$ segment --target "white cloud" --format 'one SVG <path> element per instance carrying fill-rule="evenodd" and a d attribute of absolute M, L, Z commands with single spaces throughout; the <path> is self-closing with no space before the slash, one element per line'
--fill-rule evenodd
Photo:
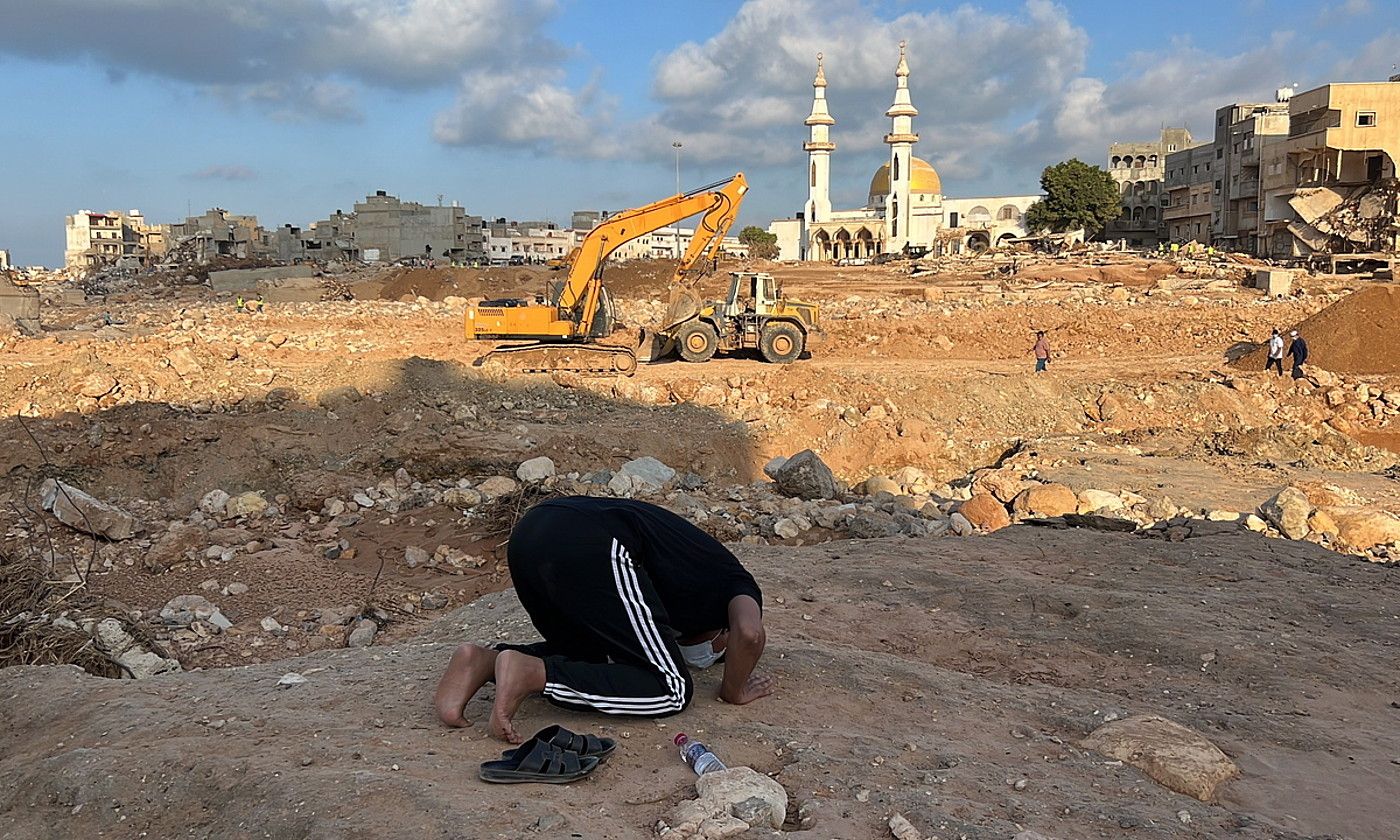
<path fill-rule="evenodd" d="M 1379 35 L 1364 45 L 1352 55 L 1336 63 L 1333 69 L 1331 79 L 1339 82 L 1352 81 L 1383 81 L 1396 73 L 1396 63 L 1400 61 L 1400 30 L 1390 30 Z"/>

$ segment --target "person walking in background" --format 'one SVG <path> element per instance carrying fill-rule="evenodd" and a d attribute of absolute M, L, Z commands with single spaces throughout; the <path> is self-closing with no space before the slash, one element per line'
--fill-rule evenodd
<path fill-rule="evenodd" d="M 1282 361 L 1284 354 L 1284 341 L 1279 329 L 1274 328 L 1268 343 L 1268 356 L 1266 364 L 1266 371 L 1270 369 L 1276 369 L 1278 377 L 1283 375 Z"/>
<path fill-rule="evenodd" d="M 1037 337 L 1033 348 L 1033 352 L 1036 360 L 1036 364 L 1035 371 L 1038 373 L 1046 371 L 1050 357 L 1050 346 L 1045 331 L 1039 329 L 1036 333 Z"/>
<path fill-rule="evenodd" d="M 1308 348 L 1306 342 L 1296 329 L 1290 333 L 1291 341 L 1288 351 L 1288 356 L 1292 358 L 1292 379 L 1301 379 L 1304 375 L 1302 368 L 1308 357 Z"/>

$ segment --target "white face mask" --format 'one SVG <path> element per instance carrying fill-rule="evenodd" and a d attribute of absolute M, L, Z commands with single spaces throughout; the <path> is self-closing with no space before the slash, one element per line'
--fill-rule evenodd
<path fill-rule="evenodd" d="M 690 667 L 701 669 L 707 668 L 723 657 L 724 651 L 717 652 L 713 650 L 713 640 L 709 640 L 693 645 L 678 645 L 682 654 L 683 658 Z"/>

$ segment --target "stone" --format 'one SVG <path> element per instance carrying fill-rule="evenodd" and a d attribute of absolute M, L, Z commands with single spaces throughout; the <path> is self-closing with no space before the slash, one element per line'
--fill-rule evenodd
<path fill-rule="evenodd" d="M 1240 520 L 1240 513 L 1233 511 L 1218 509 L 1214 509 L 1206 512 L 1206 520 L 1216 522 L 1234 522 Z"/>
<path fill-rule="evenodd" d="M 1158 783 L 1174 791 L 1207 802 L 1212 801 L 1219 785 L 1238 776 L 1239 772 L 1233 761 L 1211 742 L 1190 728 L 1156 715 L 1137 715 L 1107 723 L 1093 731 L 1082 743 L 1083 747 L 1134 766 Z"/>
<path fill-rule="evenodd" d="M 1178 512 L 1177 506 L 1169 497 L 1161 496 L 1152 499 L 1146 506 L 1146 515 L 1157 522 L 1174 518 Z"/>
<path fill-rule="evenodd" d="M 181 347 L 172 351 L 166 359 L 170 366 L 181 378 L 192 376 L 199 373 L 202 369 L 189 348 Z"/>
<path fill-rule="evenodd" d="M 1338 541 L 1351 549 L 1362 551 L 1379 546 L 1400 543 L 1400 517 L 1383 510 L 1371 508 L 1329 508 L 1326 513 L 1335 523 Z"/>
<path fill-rule="evenodd" d="M 838 494 L 835 478 L 830 469 L 814 451 L 806 449 L 790 457 L 772 476 L 779 490 L 783 495 L 810 500 L 836 498 Z"/>
<path fill-rule="evenodd" d="M 438 593 L 425 594 L 420 600 L 420 604 L 423 609 L 432 610 L 442 609 L 448 605 L 449 599 L 445 595 Z"/>
<path fill-rule="evenodd" d="M 1259 512 L 1262 517 L 1276 528 L 1286 537 L 1293 540 L 1301 540 L 1308 535 L 1308 518 L 1313 508 L 1303 491 L 1293 487 L 1285 487 L 1272 498 L 1259 507 Z"/>
<path fill-rule="evenodd" d="M 206 598 L 200 595 L 192 594 L 174 596 L 162 606 L 158 614 L 159 618 L 165 623 L 177 626 L 186 626 L 198 619 L 206 619 L 218 609 Z"/>
<path fill-rule="evenodd" d="M 1264 533 L 1267 529 L 1267 523 L 1262 519 L 1253 513 L 1246 515 L 1244 520 L 1244 524 L 1247 529 L 1256 533 Z"/>
<path fill-rule="evenodd" d="M 410 569 L 428 565 L 431 559 L 429 552 L 422 548 L 417 546 L 407 546 L 404 551 L 404 562 Z"/>
<path fill-rule="evenodd" d="M 236 596 L 246 594 L 249 590 L 248 584 L 241 582 L 229 583 L 223 590 L 224 595 Z"/>
<path fill-rule="evenodd" d="M 897 840 L 923 840 L 921 833 L 901 814 L 897 813 L 890 817 L 887 824 L 892 836 Z"/>
<path fill-rule="evenodd" d="M 114 618 L 107 618 L 97 623 L 95 630 L 95 635 L 98 647 L 106 653 L 114 657 L 119 655 L 129 649 L 135 642 L 134 637 L 126 631 L 121 622 Z"/>
<path fill-rule="evenodd" d="M 868 496 L 875 496 L 881 493 L 887 493 L 891 495 L 901 495 L 902 489 L 899 483 L 889 478 L 878 476 L 872 476 L 865 481 L 863 485 L 863 492 Z"/>
<path fill-rule="evenodd" d="M 544 456 L 540 456 L 523 462 L 517 467 L 516 476 L 521 482 L 527 484 L 539 483 L 555 476 L 557 467 L 551 458 Z"/>
<path fill-rule="evenodd" d="M 1055 483 L 1033 485 L 1021 491 L 1012 501 L 1012 511 L 1019 516 L 1052 517 L 1077 512 L 1078 500 L 1073 490 L 1066 485 Z"/>
<path fill-rule="evenodd" d="M 280 633 L 286 630 L 275 618 L 269 616 L 261 619 L 260 626 L 263 631 L 273 633 Z"/>
<path fill-rule="evenodd" d="M 994 531 L 1012 524 L 1004 505 L 989 493 L 975 493 L 970 499 L 960 505 L 957 512 L 975 528 L 982 531 Z"/>
<path fill-rule="evenodd" d="M 78 395 L 92 399 L 98 399 L 112 392 L 117 386 L 117 380 L 106 373 L 94 372 L 79 382 L 76 388 Z"/>
<path fill-rule="evenodd" d="M 443 504 L 462 509 L 472 507 L 479 504 L 483 501 L 483 496 L 478 490 L 467 488 L 452 488 L 445 491 L 442 496 Z"/>
<path fill-rule="evenodd" d="M 116 658 L 117 663 L 122 667 L 136 680 L 145 679 L 163 673 L 178 671 L 182 669 L 178 660 L 164 657 L 138 646 L 133 646 Z"/>
<path fill-rule="evenodd" d="M 661 490 L 673 481 L 677 474 L 675 470 L 653 457 L 646 456 L 625 462 L 616 474 L 630 478 L 635 491 L 652 492 Z"/>
<path fill-rule="evenodd" d="M 775 535 L 783 539 L 795 538 L 811 527 L 811 523 L 802 516 L 780 518 L 772 525 Z"/>
<path fill-rule="evenodd" d="M 890 479 L 897 483 L 900 487 L 902 492 L 907 493 L 916 492 L 916 488 L 921 488 L 929 484 L 928 475 L 921 469 L 911 466 L 906 466 L 890 475 Z"/>
<path fill-rule="evenodd" d="M 925 302 L 938 302 L 944 299 L 945 293 L 943 288 L 935 286 L 927 286 L 922 289 L 922 297 Z"/>
<path fill-rule="evenodd" d="M 323 408 L 333 411 L 341 411 L 360 401 L 362 396 L 359 390 L 352 385 L 348 385 L 330 389 L 321 393 L 317 398 L 317 403 Z"/>
<path fill-rule="evenodd" d="M 1005 503 L 1011 502 L 1026 486 L 1027 482 L 1012 470 L 994 470 L 981 474 L 974 480 L 973 487 L 974 493 L 979 492 L 989 494 L 999 501 Z"/>
<path fill-rule="evenodd" d="M 210 491 L 203 496 L 199 503 L 199 509 L 207 515 L 217 518 L 224 518 L 226 506 L 231 497 L 228 493 L 220 489 Z"/>
<path fill-rule="evenodd" d="M 616 496 L 623 497 L 630 497 L 634 490 L 634 483 L 631 477 L 619 473 L 611 476 L 606 485 L 609 492 Z"/>
<path fill-rule="evenodd" d="M 371 645 L 379 628 L 376 622 L 366 618 L 358 621 L 347 639 L 347 646 L 352 648 L 367 647 Z"/>
<path fill-rule="evenodd" d="M 697 779 L 696 788 L 699 798 L 681 802 L 672 812 L 670 822 L 672 830 L 668 835 L 681 840 L 688 838 L 712 838 L 733 836 L 753 828 L 780 829 L 786 817 L 787 793 L 778 782 L 747 767 L 734 767 L 704 774 Z M 747 819 L 739 817 L 736 813 L 743 813 Z"/>
<path fill-rule="evenodd" d="M 1117 511 L 1124 508 L 1124 504 L 1121 498 L 1116 494 L 1106 491 L 1094 489 L 1087 489 L 1078 495 L 1078 505 L 1076 513 L 1085 514 L 1103 510 Z"/>
<path fill-rule="evenodd" d="M 257 491 L 247 491 L 229 499 L 225 505 L 224 514 L 226 518 L 232 518 L 254 516 L 260 515 L 268 509 L 270 503 Z"/>
<path fill-rule="evenodd" d="M 359 617 L 363 610 L 361 606 L 352 604 L 338 607 L 324 607 L 319 610 L 320 622 L 323 626 L 339 626 L 347 624 L 353 619 Z"/>
<path fill-rule="evenodd" d="M 40 489 L 42 508 L 51 513 L 60 522 L 79 531 L 115 541 L 131 539 L 141 527 L 135 517 L 111 504 L 102 501 L 66 483 L 51 478 L 44 481 Z"/>
<path fill-rule="evenodd" d="M 877 511 L 860 511 L 855 514 L 846 525 L 846 532 L 853 537 L 860 539 L 875 539 L 895 536 L 900 533 L 899 525 L 890 515 Z"/>
<path fill-rule="evenodd" d="M 515 480 L 502 476 L 495 476 L 487 479 L 479 484 L 476 489 L 483 500 L 490 501 L 516 492 L 519 486 Z"/>
<path fill-rule="evenodd" d="M 954 512 L 949 519 L 949 530 L 957 536 L 972 536 L 976 530 L 970 521 L 961 512 Z"/>
<path fill-rule="evenodd" d="M 766 463 L 763 468 L 763 472 L 771 479 L 776 479 L 776 473 L 787 463 L 788 458 L 781 456 L 775 456 Z"/>

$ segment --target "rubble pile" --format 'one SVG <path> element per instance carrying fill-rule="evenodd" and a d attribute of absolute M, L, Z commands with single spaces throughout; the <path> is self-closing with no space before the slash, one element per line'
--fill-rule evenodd
<path fill-rule="evenodd" d="M 1300 219 L 1289 224 L 1289 231 L 1315 252 L 1351 253 L 1356 252 L 1393 252 L 1400 234 L 1397 223 L 1400 218 L 1400 182 L 1392 178 L 1353 188 L 1341 189 L 1322 187 L 1311 189 L 1299 189 L 1289 202 Z"/>

